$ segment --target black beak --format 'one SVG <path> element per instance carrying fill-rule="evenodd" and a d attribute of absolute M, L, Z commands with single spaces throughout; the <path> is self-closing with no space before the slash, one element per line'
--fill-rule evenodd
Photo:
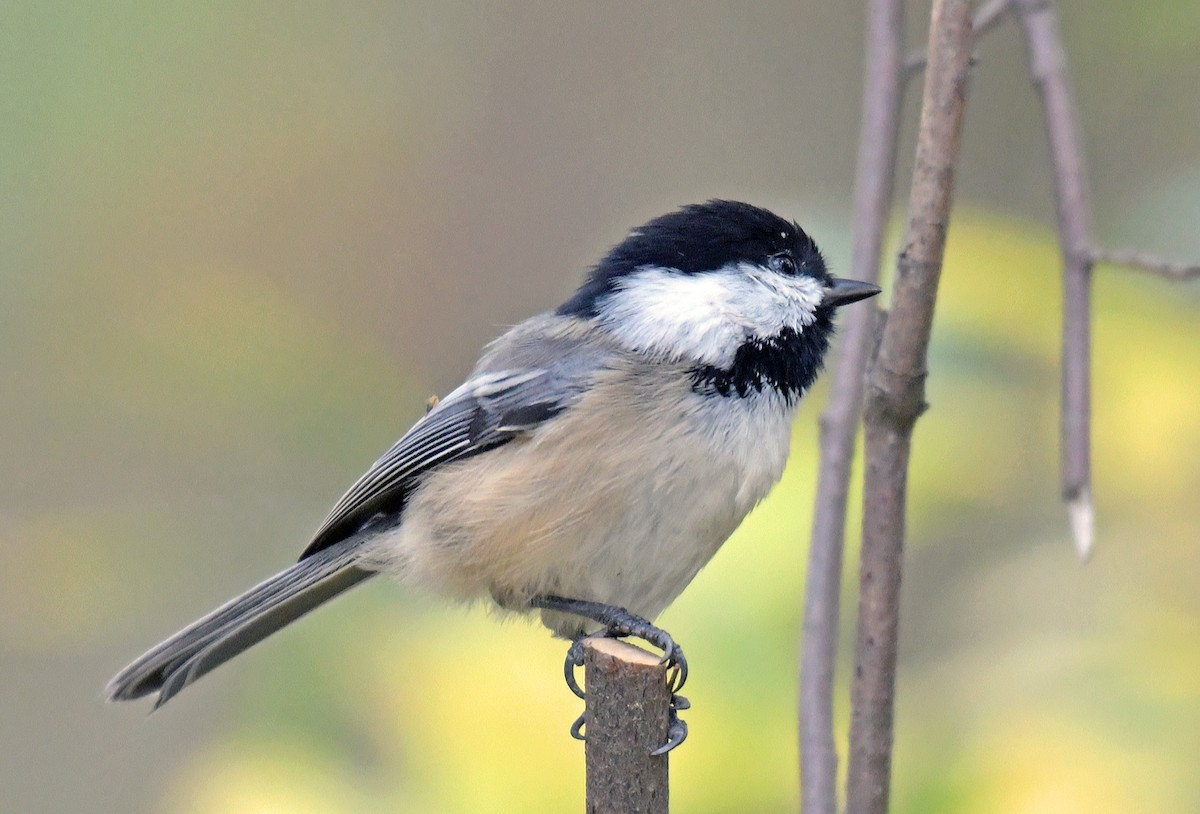
<path fill-rule="evenodd" d="M 833 278 L 833 283 L 826 291 L 825 297 L 822 301 L 822 306 L 839 307 L 862 300 L 880 293 L 881 289 L 876 285 L 851 279 Z"/>

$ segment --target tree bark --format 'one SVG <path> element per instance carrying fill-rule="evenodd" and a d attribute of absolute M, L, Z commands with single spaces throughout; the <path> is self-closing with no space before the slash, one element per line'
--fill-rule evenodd
<path fill-rule="evenodd" d="M 907 475 L 913 426 L 923 410 L 927 352 L 949 221 L 972 48 L 971 6 L 968 0 L 935 0 L 927 52 L 929 56 L 909 209 L 909 220 L 897 269 L 891 308 L 868 383 L 865 416 L 866 471 L 855 675 L 852 690 L 852 712 L 847 800 L 849 814 L 885 814 L 889 802 L 901 571 L 905 525 Z"/>
<path fill-rule="evenodd" d="M 587 811 L 591 814 L 667 814 L 669 800 L 668 755 L 654 756 L 650 754 L 667 741 L 670 694 L 667 682 L 667 669 L 656 656 L 623 641 L 604 637 L 595 637 L 585 641 L 586 735 Z"/>

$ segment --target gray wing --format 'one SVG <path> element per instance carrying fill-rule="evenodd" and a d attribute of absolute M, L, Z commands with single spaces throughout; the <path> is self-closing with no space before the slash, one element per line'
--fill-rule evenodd
<path fill-rule="evenodd" d="M 401 510 L 410 491 L 419 476 L 440 465 L 497 447 L 530 430 L 568 408 L 583 390 L 578 376 L 564 375 L 562 371 L 537 368 L 478 373 L 444 399 L 369 468 L 367 472 L 340 499 L 301 556 L 302 560 L 353 534 L 378 515 L 386 516 Z"/>

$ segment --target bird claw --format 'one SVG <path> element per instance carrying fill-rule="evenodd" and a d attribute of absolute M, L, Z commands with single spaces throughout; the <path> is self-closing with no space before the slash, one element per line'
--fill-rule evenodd
<path fill-rule="evenodd" d="M 678 711 L 689 709 L 691 705 L 689 700 L 685 697 L 677 694 L 673 694 L 671 700 L 668 719 L 668 738 L 665 744 L 652 752 L 651 756 L 661 756 L 668 753 L 683 743 L 688 735 L 688 724 L 678 716 Z"/>
<path fill-rule="evenodd" d="M 678 692 L 683 688 L 688 676 L 688 664 L 681 647 L 672 643 L 672 650 L 664 653 L 659 664 L 666 664 L 668 668 L 668 686 L 673 696 L 677 696 Z"/>
<path fill-rule="evenodd" d="M 581 741 L 586 741 L 586 737 L 582 731 L 586 724 L 586 712 L 580 715 L 572 725 L 570 729 L 570 734 L 572 738 Z"/>
<path fill-rule="evenodd" d="M 579 699 L 586 699 L 585 693 L 578 683 L 575 677 L 575 669 L 584 665 L 583 646 L 582 642 L 585 637 L 580 636 L 573 641 L 568 649 L 564 665 L 564 675 L 567 686 Z M 576 727 L 572 727 L 572 735 L 575 736 Z M 583 716 L 576 724 L 580 724 Z"/>

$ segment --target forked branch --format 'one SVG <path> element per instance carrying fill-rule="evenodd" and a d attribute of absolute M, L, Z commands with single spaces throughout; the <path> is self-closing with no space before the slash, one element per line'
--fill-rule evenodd
<path fill-rule="evenodd" d="M 1128 266 L 1180 280 L 1195 278 L 1200 272 L 1196 265 L 1171 264 L 1138 252 L 1104 252 L 1097 249 L 1093 236 L 1086 173 L 1073 93 L 1056 10 L 1052 0 L 1013 0 L 1025 35 L 1032 77 L 1041 97 L 1054 172 L 1057 221 L 1064 268 L 1064 308 L 1062 353 L 1061 448 L 1061 485 L 1077 550 L 1084 560 L 1090 555 L 1094 541 L 1095 516 L 1091 482 L 1091 400 L 1090 396 L 1091 338 L 1091 286 L 1093 265 L 1102 262 Z"/>

